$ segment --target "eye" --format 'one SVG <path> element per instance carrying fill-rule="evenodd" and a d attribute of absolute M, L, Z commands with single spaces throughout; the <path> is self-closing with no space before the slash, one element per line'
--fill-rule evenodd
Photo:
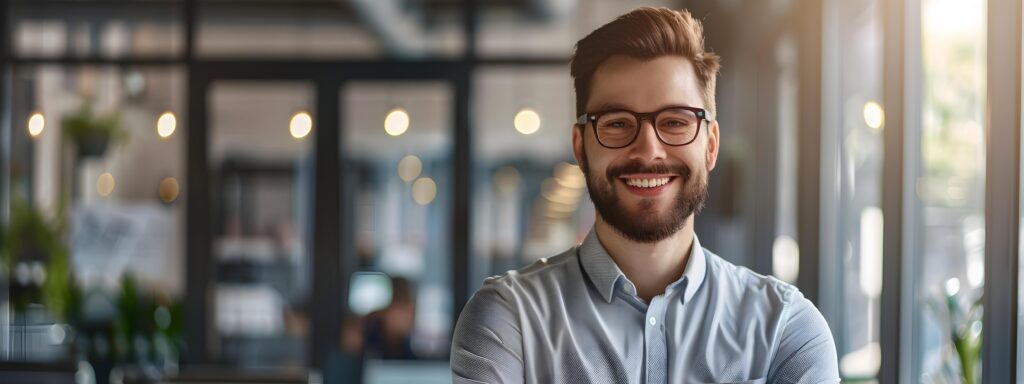
<path fill-rule="evenodd" d="M 632 122 L 626 119 L 615 119 L 611 120 L 605 121 L 600 124 L 602 128 L 619 128 L 621 129 L 630 128 L 634 125 Z"/>

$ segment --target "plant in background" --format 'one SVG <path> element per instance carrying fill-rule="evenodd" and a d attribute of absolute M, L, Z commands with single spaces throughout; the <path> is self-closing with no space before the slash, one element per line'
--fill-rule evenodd
<path fill-rule="evenodd" d="M 119 112 L 112 112 L 102 115 L 95 114 L 90 103 L 85 103 L 74 113 L 64 116 L 62 120 L 62 129 L 65 136 L 76 144 L 79 157 L 99 157 L 103 155 L 110 143 L 120 141 L 128 138 L 128 132 L 122 129 L 120 116 Z"/>
<path fill-rule="evenodd" d="M 64 222 L 60 219 L 64 216 L 58 212 L 53 220 L 48 220 L 38 211 L 18 196 L 13 196 L 10 203 L 11 213 L 9 225 L 3 232 L 3 245 L 0 252 L 5 270 L 15 275 L 22 274 L 18 269 L 29 269 L 28 263 L 38 263 L 39 267 L 46 266 L 39 272 L 30 272 L 36 276 L 29 279 L 13 275 L 12 300 L 16 311 L 24 312 L 31 302 L 41 302 L 58 322 L 68 321 L 75 307 L 69 263 L 69 251 L 62 237 Z M 58 211 L 63 211 L 63 205 Z"/>
<path fill-rule="evenodd" d="M 951 278 L 945 284 L 942 300 L 929 300 L 928 305 L 941 320 L 945 320 L 950 337 L 952 348 L 947 350 L 947 355 L 943 370 L 950 382 L 962 382 L 966 384 L 972 384 L 980 382 L 980 360 L 982 344 L 982 319 L 983 309 L 982 302 L 983 298 L 980 289 L 966 290 L 961 290 L 959 279 Z M 959 375 L 955 372 L 958 365 Z"/>

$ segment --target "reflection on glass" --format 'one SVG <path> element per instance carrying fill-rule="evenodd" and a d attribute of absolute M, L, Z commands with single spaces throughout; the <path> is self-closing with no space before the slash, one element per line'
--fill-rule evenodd
<path fill-rule="evenodd" d="M 922 7 L 923 111 L 919 153 L 922 169 L 909 187 L 917 191 L 921 214 L 914 223 L 921 238 L 918 244 L 920 256 L 912 273 L 916 296 L 913 305 L 913 338 L 914 378 L 923 382 L 978 382 L 980 375 L 981 308 L 979 303 L 984 277 L 984 129 L 986 48 L 985 1 L 923 0 Z"/>
<path fill-rule="evenodd" d="M 297 140 L 293 138 L 297 129 L 308 129 L 313 125 L 309 114 L 296 128 L 293 117 L 296 110 L 308 109 L 312 104 L 313 85 L 293 82 L 216 82 L 210 90 L 210 160 L 213 178 L 213 261 L 215 266 L 214 297 L 216 340 L 215 359 L 220 363 L 250 369 L 279 369 L 304 367 L 309 341 L 309 295 L 311 275 L 307 241 L 310 221 L 312 165 L 310 140 Z"/>
<path fill-rule="evenodd" d="M 351 291 L 348 312 L 342 331 L 342 350 L 365 360 L 366 376 L 375 375 L 374 360 L 446 359 L 449 349 L 449 336 L 452 328 L 451 231 L 453 170 L 452 153 L 454 93 L 449 83 L 432 81 L 410 82 L 380 81 L 351 82 L 341 92 L 343 131 L 344 179 L 353 192 L 353 201 L 343 204 L 343 210 L 354 219 L 354 242 L 341 244 L 346 253 L 357 255 L 356 272 L 349 275 Z"/>

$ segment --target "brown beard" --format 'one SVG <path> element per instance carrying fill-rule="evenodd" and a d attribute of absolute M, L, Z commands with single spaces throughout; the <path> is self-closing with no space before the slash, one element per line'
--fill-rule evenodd
<path fill-rule="evenodd" d="M 645 165 L 637 161 L 607 168 L 604 180 L 599 180 L 589 167 L 585 149 L 581 155 L 581 168 L 584 174 L 591 199 L 601 217 L 623 236 L 632 241 L 643 243 L 653 243 L 666 239 L 680 230 L 691 215 L 699 213 L 708 197 L 708 188 L 706 172 L 695 175 L 687 164 L 663 164 Z M 676 174 L 682 186 L 675 198 L 669 212 L 662 214 L 656 214 L 651 211 L 655 203 L 653 199 L 643 199 L 640 203 L 640 214 L 630 212 L 623 206 L 612 182 L 622 175 L 632 173 Z"/>

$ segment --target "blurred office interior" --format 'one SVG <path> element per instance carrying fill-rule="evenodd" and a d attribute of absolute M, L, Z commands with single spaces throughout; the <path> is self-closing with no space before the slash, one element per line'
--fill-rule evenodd
<path fill-rule="evenodd" d="M 702 245 L 733 262 L 797 285 L 825 315 L 835 338 L 843 381 L 891 383 L 1022 383 L 1019 331 L 1021 64 L 1021 0 L 732 0 L 720 1 L 560 0 L 6 0 L 0 11 L 0 383 L 450 383 L 448 364 L 451 332 L 460 310 L 485 278 L 573 247 L 589 231 L 595 214 L 569 144 L 575 102 L 567 64 L 577 39 L 639 5 L 687 8 L 704 22 L 707 46 L 724 58 L 717 93 L 723 152 L 710 180 L 711 197 L 695 224 Z"/>

